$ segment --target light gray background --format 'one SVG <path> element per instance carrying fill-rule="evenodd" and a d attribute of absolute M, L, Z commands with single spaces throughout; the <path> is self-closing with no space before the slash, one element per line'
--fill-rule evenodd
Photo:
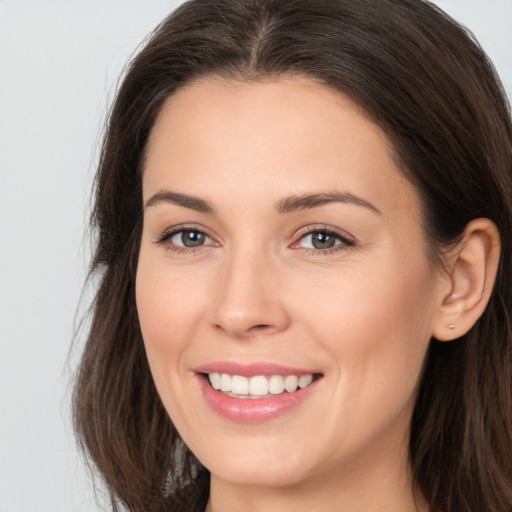
<path fill-rule="evenodd" d="M 82 512 L 99 510 L 75 447 L 69 423 L 68 393 L 70 374 L 66 364 L 76 310 L 86 269 L 88 250 L 84 240 L 87 207 L 99 140 L 108 100 L 123 65 L 147 33 L 181 1 L 161 0 L 0 0 L 0 512 Z M 474 32 L 498 68 L 510 97 L 512 93 L 512 0 L 437 0 L 439 5 Z"/>

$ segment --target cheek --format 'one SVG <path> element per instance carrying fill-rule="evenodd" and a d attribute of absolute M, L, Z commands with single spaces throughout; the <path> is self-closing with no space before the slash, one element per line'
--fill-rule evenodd
<path fill-rule="evenodd" d="M 202 315 L 200 298 L 205 296 L 204 290 L 201 286 L 202 281 L 182 273 L 172 272 L 165 263 L 162 265 L 147 257 L 142 248 L 140 256 L 136 282 L 136 301 L 139 320 L 147 357 L 154 383 L 161 399 L 176 428 L 181 431 L 187 431 L 184 418 L 190 418 L 190 414 L 188 401 L 183 401 L 179 397 L 187 396 L 184 387 L 190 378 L 184 363 L 191 345 L 191 340 L 195 338 L 198 325 L 198 317 Z"/>
<path fill-rule="evenodd" d="M 404 330 L 411 330 L 411 334 L 415 332 L 428 330 L 430 326 L 430 316 L 433 304 L 433 281 L 428 270 L 408 271 L 396 269 L 392 272 L 389 268 L 384 272 L 368 272 L 349 269 L 335 278 L 326 278 L 317 281 L 314 288 L 308 287 L 309 292 L 295 295 L 300 297 L 303 307 L 299 308 L 304 312 L 310 311 L 319 319 L 315 324 L 340 332 L 341 339 L 361 339 L 361 335 L 368 334 L 380 331 L 383 335 L 387 332 L 399 333 Z"/>
<path fill-rule="evenodd" d="M 431 282 L 427 272 L 415 272 L 404 275 L 398 272 L 389 274 L 387 279 L 377 279 L 369 273 L 358 275 L 354 273 L 352 277 L 324 288 L 323 293 L 308 300 L 309 311 L 316 312 L 310 325 L 315 338 L 321 342 L 323 351 L 330 354 L 332 364 L 330 373 L 333 377 L 334 386 L 330 401 L 339 405 L 324 420 L 325 431 L 338 432 L 342 425 L 346 425 L 342 445 L 349 451 L 359 446 L 364 438 L 364 443 L 378 442 L 384 432 L 395 432 L 399 443 L 409 424 L 416 397 L 424 360 L 430 337 L 430 315 L 433 303 Z"/>
<path fill-rule="evenodd" d="M 201 285 L 203 281 L 185 272 L 178 273 L 172 272 L 166 264 L 159 261 L 143 247 L 140 254 L 136 282 L 136 301 L 140 327 L 153 379 L 164 403 L 169 407 L 173 394 L 179 392 L 180 380 L 184 375 L 183 358 L 187 351 L 198 325 L 198 318 L 201 314 L 201 296 L 204 304 L 204 289 Z"/>
<path fill-rule="evenodd" d="M 424 268 L 413 268 L 406 271 L 402 268 L 389 266 L 373 275 L 369 272 L 361 273 L 353 272 L 338 282 L 332 282 L 308 297 L 303 311 L 314 312 L 314 321 L 309 324 L 317 339 L 321 340 L 324 349 L 331 355 L 345 392 L 351 391 L 345 400 L 365 394 L 377 403 L 383 394 L 396 397 L 403 402 L 416 390 L 431 333 L 431 322 L 434 309 L 434 285 L 429 270 Z"/>
<path fill-rule="evenodd" d="M 200 303 L 199 299 L 204 293 L 200 281 L 192 275 L 177 276 L 167 270 L 164 265 L 155 264 L 144 257 L 145 252 L 141 251 L 136 282 L 136 297 L 137 309 L 143 337 L 147 346 L 159 350 L 167 350 L 180 344 L 186 332 L 194 328 L 200 309 Z"/>

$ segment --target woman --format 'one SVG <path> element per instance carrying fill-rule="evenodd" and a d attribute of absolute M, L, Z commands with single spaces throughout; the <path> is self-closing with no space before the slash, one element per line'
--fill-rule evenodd
<path fill-rule="evenodd" d="M 78 375 L 74 396 L 75 426 L 81 445 L 103 476 L 115 509 L 220 511 L 301 510 L 481 512 L 512 510 L 512 334 L 511 330 L 512 128 L 505 95 L 485 54 L 463 29 L 430 3 L 420 0 L 194 0 L 183 5 L 159 26 L 127 71 L 111 113 L 98 170 L 93 221 L 99 235 L 91 272 L 101 274 L 89 335 Z"/>

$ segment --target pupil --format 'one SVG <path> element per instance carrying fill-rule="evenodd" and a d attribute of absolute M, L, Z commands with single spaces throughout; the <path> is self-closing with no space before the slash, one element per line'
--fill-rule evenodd
<path fill-rule="evenodd" d="M 182 242 L 184 246 L 189 247 L 194 247 L 202 245 L 204 242 L 204 234 L 199 232 L 191 231 L 184 231 L 182 235 Z"/>
<path fill-rule="evenodd" d="M 325 233 L 318 232 L 313 234 L 312 242 L 314 247 L 317 249 L 327 249 L 332 248 L 335 244 L 335 238 Z"/>

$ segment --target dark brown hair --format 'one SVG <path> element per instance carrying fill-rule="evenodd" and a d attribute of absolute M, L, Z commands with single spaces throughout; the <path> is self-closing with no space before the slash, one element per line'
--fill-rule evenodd
<path fill-rule="evenodd" d="M 414 184 L 422 202 L 425 233 L 433 260 L 441 261 L 444 248 L 457 241 L 468 221 L 483 216 L 495 221 L 501 234 L 502 251 L 497 281 L 486 311 L 467 335 L 452 343 L 431 342 L 411 426 L 410 458 L 415 484 L 435 512 L 502 512 L 512 509 L 512 137 L 509 106 L 494 69 L 472 35 L 427 0 L 193 0 L 182 5 L 158 27 L 128 68 L 109 117 L 97 174 L 92 222 L 98 236 L 90 273 L 98 276 L 100 284 L 92 307 L 92 320 L 73 395 L 74 423 L 80 445 L 102 475 L 115 510 L 126 506 L 131 511 L 204 510 L 209 490 L 209 474 L 182 443 L 157 395 L 146 358 L 135 305 L 134 286 L 142 222 L 141 168 L 147 139 L 163 101 L 179 88 L 198 78 L 211 75 L 240 80 L 270 79 L 281 76 L 304 76 L 336 89 L 356 102 L 388 135 L 404 175 Z"/>

